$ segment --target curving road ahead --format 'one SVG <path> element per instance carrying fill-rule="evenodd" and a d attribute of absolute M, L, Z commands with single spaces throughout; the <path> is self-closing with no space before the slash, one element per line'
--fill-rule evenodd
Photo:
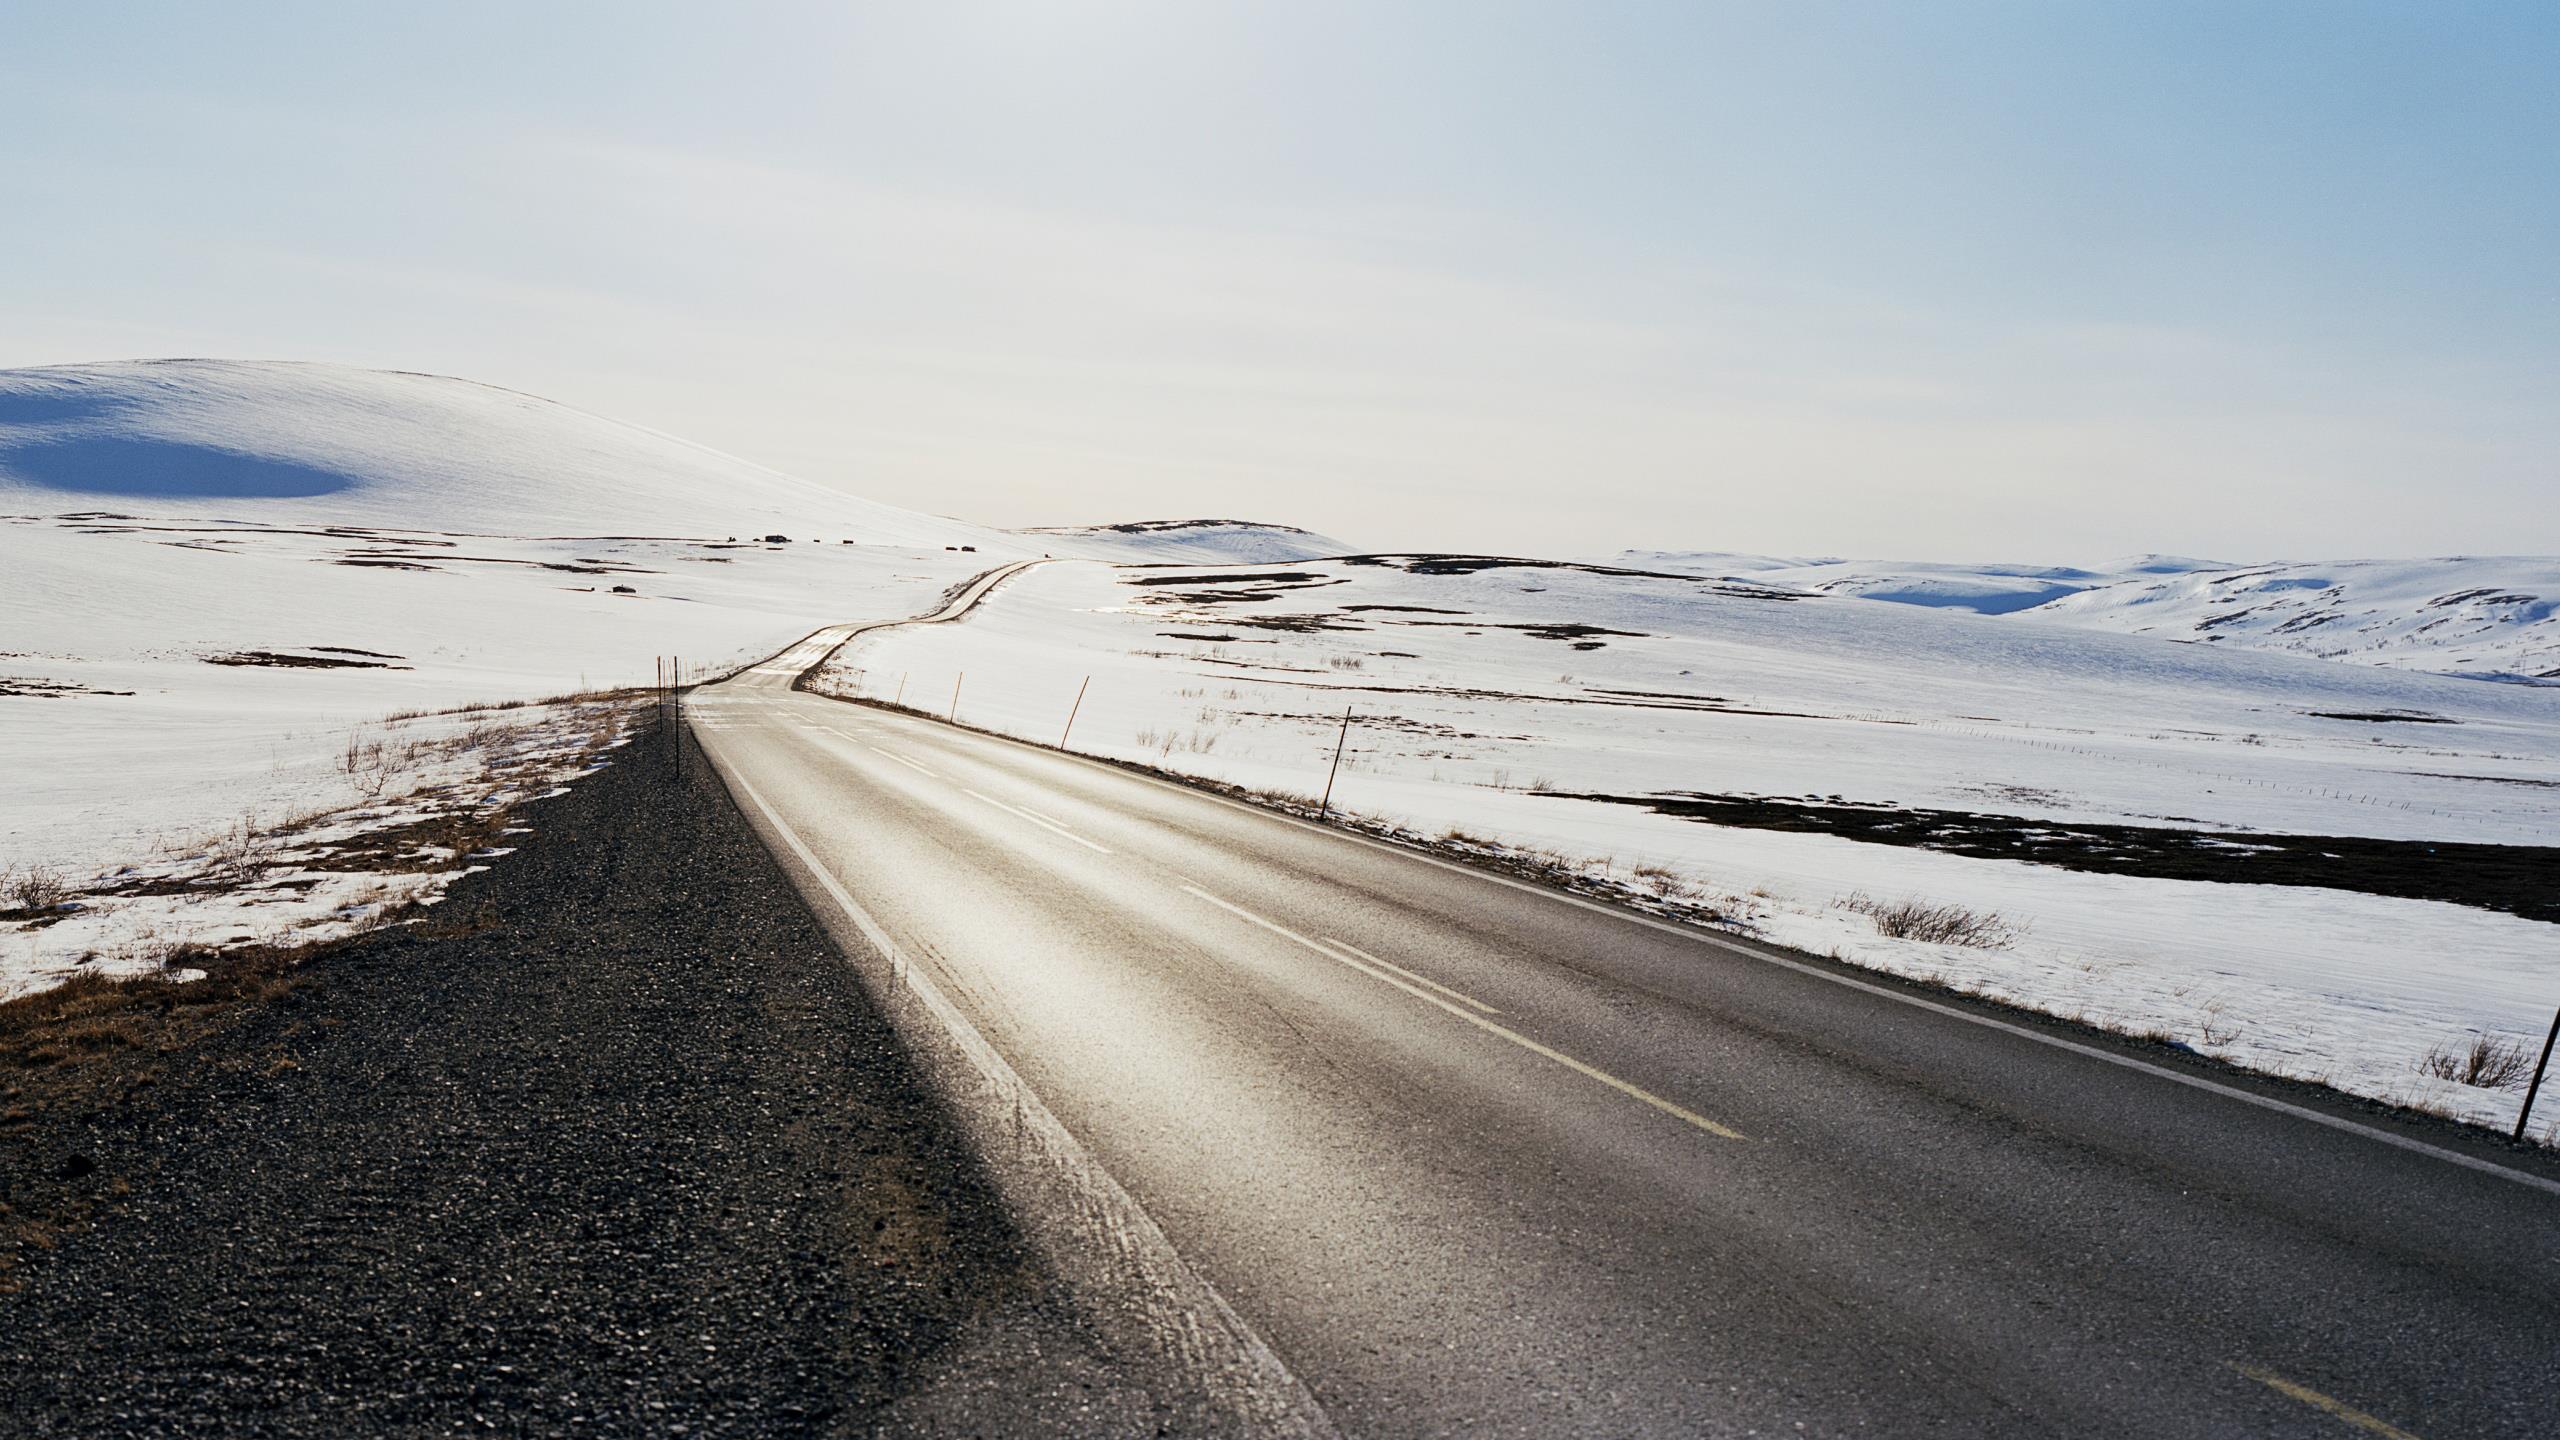
<path fill-rule="evenodd" d="M 921 1023 L 960 1028 L 1075 1140 L 1143 1231 L 1230 1309 L 1241 1344 L 1295 1376 L 1299 1428 L 1367 1435 L 2547 1436 L 2560 1430 L 2560 1181 L 2546 1159 L 1871 981 L 1834 968 L 1587 903 L 1097 763 L 791 689 L 791 679 L 853 630 L 837 630 L 690 700 L 686 713 L 734 792 L 870 979 L 922 987 Z M 933 618 L 956 618 L 1009 571 L 996 571 Z"/>

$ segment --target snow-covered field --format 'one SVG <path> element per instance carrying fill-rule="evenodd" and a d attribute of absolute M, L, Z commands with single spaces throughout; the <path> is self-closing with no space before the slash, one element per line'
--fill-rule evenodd
<path fill-rule="evenodd" d="M 1089 675 L 1074 746 L 1312 801 L 1348 708 L 1354 717 L 1334 802 L 1375 824 L 1513 856 L 1779 941 L 2185 1044 L 2234 1061 L 2494 1123 L 2516 1095 L 2419 1073 L 2428 1052 L 2537 1034 L 2559 996 L 2560 688 L 2425 674 L 2548 676 L 2560 564 L 2509 559 L 2244 568 L 2157 556 L 2112 567 L 1886 565 L 1657 551 L 1626 567 L 1372 555 L 1288 526 L 1201 520 L 1008 532 L 864 501 L 643 429 L 461 380 L 311 366 L 186 360 L 0 373 L 0 879 L 0 997 L 86 971 L 146 969 L 189 947 L 328 936 L 437 889 L 499 843 L 509 806 L 604 760 L 627 725 L 627 701 L 522 702 L 648 683 L 669 654 L 698 675 L 771 652 L 821 625 L 920 613 L 958 579 L 1015 558 L 1061 556 L 1006 585 L 967 623 L 876 632 L 845 652 L 830 683 L 867 698 L 942 693 L 966 669 L 962 720 L 1052 743 Z M 1991 947 L 1891 938 L 1853 902 L 1922 901 L 1996 919 Z"/>
<path fill-rule="evenodd" d="M 2560 846 L 2560 692 L 2156 640 L 1705 578 L 1443 557 L 1370 557 L 1210 570 L 1051 564 L 1010 581 L 964 623 L 877 632 L 847 649 L 830 684 L 866 698 L 944 694 L 967 671 L 960 720 L 1053 744 L 1087 675 L 1072 747 L 1313 801 L 1348 707 L 1354 720 L 1333 803 L 1386 826 L 1498 842 L 1637 887 L 1693 897 L 1763 937 L 2180 1043 L 2239 1063 L 2495 1122 L 2519 1096 L 2419 1074 L 2421 1057 L 2480 1035 L 2536 1037 L 2560 998 L 2560 927 L 2478 904 L 2245 879 L 2265 836 L 2368 837 L 2409 843 Z M 2168 865 L 2083 868 L 1821 833 L 1826 823 L 1879 808 L 1944 812 L 2042 858 L 2076 826 L 2132 825 L 2176 841 Z M 2002 917 L 2010 943 L 1989 949 L 1888 938 L 1847 900 L 1915 899 Z M 1760 805 L 1753 824 L 1707 824 L 1621 801 L 1682 793 Z M 2491 898 L 2530 909 L 2547 856 Z M 2229 880 L 2147 873 L 2198 865 Z M 2293 859 L 2323 879 L 2318 844 Z"/>
<path fill-rule="evenodd" d="M 12 911 L 11 886 L 69 884 L 87 908 L 0 924 L 0 998 L 86 970 L 132 972 L 191 945 L 327 937 L 395 900 L 435 894 L 454 860 L 340 873 L 326 867 L 357 830 L 384 831 L 541 789 L 578 771 L 600 722 L 593 703 L 454 717 L 423 713 L 654 683 L 662 655 L 704 675 L 768 654 L 822 624 L 916 614 L 961 577 L 1032 554 L 1194 559 L 1343 548 L 1287 527 L 1204 520 L 1015 534 L 853 498 L 651 431 L 503 390 L 450 378 L 290 364 L 166 360 L 0 373 L 0 750 L 10 761 L 0 813 L 0 912 Z M 350 766 L 349 744 L 382 747 L 405 763 Z"/>
<path fill-rule="evenodd" d="M 2560 559 L 2509 556 L 2243 564 L 2148 555 L 2097 568 L 1793 559 L 1701 552 L 1627 551 L 1612 563 L 1676 573 L 1747 578 L 1776 587 L 2026 619 L 2242 649 L 2278 650 L 2306 656 L 2516 683 L 2560 684 Z"/>
<path fill-rule="evenodd" d="M 703 671 L 766 654 L 822 623 L 917 612 L 957 578 L 1035 549 L 1003 533 L 865 502 L 635 427 L 461 380 L 295 365 L 163 361 L 0 374 L 0 751 L 10 758 L 0 819 L 0 875 L 56 874 L 77 888 L 117 875 L 77 920 L 0 929 L 0 996 L 88 966 L 133 968 L 180 944 L 322 926 L 343 900 L 333 883 L 262 903 L 252 923 L 159 874 L 220 850 L 216 837 L 269 834 L 260 852 L 287 853 L 281 833 L 328 814 L 405 824 L 471 782 L 495 791 L 547 784 L 546 753 L 573 772 L 594 718 L 574 710 L 488 748 L 429 757 L 430 741 L 488 718 L 382 724 L 388 715 L 650 683 L 661 654 Z M 349 740 L 380 741 L 417 761 L 393 777 L 349 772 Z"/>

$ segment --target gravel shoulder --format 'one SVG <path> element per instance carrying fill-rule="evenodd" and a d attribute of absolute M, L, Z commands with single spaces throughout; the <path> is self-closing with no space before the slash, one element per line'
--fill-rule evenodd
<path fill-rule="evenodd" d="M 0 1008 L 0 1433 L 34 1435 L 1157 1433 L 1172 1386 L 1087 1324 L 1017 1231 L 947 1112 L 690 743 L 669 726 L 646 733 L 568 793 L 524 812 L 537 833 L 416 922 L 303 957 L 237 956 L 194 985 L 76 986 Z"/>

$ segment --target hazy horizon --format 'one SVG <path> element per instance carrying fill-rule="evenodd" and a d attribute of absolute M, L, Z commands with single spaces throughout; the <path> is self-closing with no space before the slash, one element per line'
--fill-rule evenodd
<path fill-rule="evenodd" d="M 2548 262 L 2560 249 L 2559 16 L 2535 6 L 2081 6 L 1306 6 L 1252 13 L 1141 4 L 701 12 L 650 5 L 381 14 L 314 5 L 19 12 L 0 22 L 1 174 L 22 220 L 0 239 L 0 367 L 180 355 L 309 360 L 461 375 L 653 427 L 874 499 L 1011 527 L 1220 516 L 1298 525 L 1368 547 L 1588 555 L 1632 548 L 2087 565 L 2142 551 L 2236 559 L 2560 552 L 2560 327 Z"/>

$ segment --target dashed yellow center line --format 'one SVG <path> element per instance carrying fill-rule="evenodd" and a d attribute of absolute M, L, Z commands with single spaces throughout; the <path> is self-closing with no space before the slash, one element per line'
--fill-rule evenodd
<path fill-rule="evenodd" d="M 1194 886 L 1185 885 L 1185 892 L 1322 956 L 1399 989 L 1489 1033 L 1592 1079 L 1707 1133 L 1726 1139 L 1742 1140 L 1748 1137 L 1671 1101 L 1509 1029 L 1390 972 L 1373 967 Z"/>
<path fill-rule="evenodd" d="M 2322 1411 L 2361 1431 L 2388 1440 L 2418 1440 L 2417 1436 L 2341 1401 L 2258 1366 L 2232 1362 L 2231 1369 L 2292 1399 Z"/>

